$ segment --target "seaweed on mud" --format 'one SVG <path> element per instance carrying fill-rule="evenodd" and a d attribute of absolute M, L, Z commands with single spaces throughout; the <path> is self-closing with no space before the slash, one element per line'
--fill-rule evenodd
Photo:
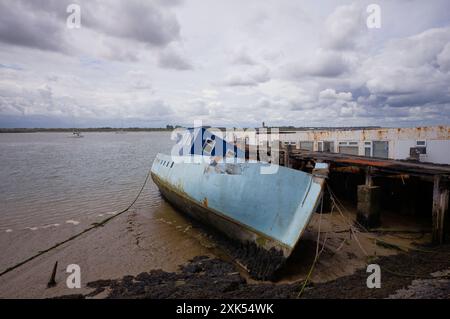
<path fill-rule="evenodd" d="M 302 285 L 302 281 L 290 284 L 279 284 L 268 282 L 264 282 L 249 284 L 239 273 L 235 265 L 231 263 L 220 259 L 203 256 L 198 256 L 179 268 L 179 272 L 166 272 L 162 270 L 153 270 L 141 273 L 136 276 L 125 276 L 121 279 L 113 280 L 100 280 L 88 283 L 88 287 L 94 288 L 94 291 L 86 295 L 75 295 L 63 296 L 60 298 L 77 298 L 92 297 L 108 289 L 107 298 L 253 298 L 296 298 Z M 358 270 L 352 275 L 346 276 L 324 283 L 318 283 L 308 286 L 301 298 L 385 298 L 410 285 L 415 279 L 424 278 L 430 278 L 429 274 L 441 270 L 450 268 L 450 245 L 445 245 L 430 251 L 421 250 L 396 255 L 381 257 L 372 262 L 379 264 L 382 270 L 382 287 L 378 289 L 368 289 L 366 285 L 367 272 L 365 268 Z M 442 287 L 433 290 L 436 285 L 429 284 L 430 290 L 427 296 L 432 298 L 434 294 L 442 296 Z"/>

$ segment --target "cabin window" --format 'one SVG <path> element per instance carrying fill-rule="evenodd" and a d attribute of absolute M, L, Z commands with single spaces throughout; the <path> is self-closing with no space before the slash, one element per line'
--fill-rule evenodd
<path fill-rule="evenodd" d="M 208 155 L 211 155 L 213 149 L 215 145 L 215 141 L 213 139 L 207 138 L 203 148 L 204 153 Z"/>

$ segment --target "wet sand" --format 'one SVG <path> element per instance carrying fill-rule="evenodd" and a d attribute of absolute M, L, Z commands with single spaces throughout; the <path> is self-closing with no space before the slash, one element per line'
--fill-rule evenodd
<path fill-rule="evenodd" d="M 375 233 L 351 232 L 349 221 L 354 217 L 353 212 L 346 213 L 344 218 L 338 214 L 315 214 L 299 245 L 289 260 L 275 275 L 272 281 L 259 281 L 252 279 L 244 269 L 233 258 L 233 249 L 222 236 L 177 213 L 169 204 L 163 202 L 161 208 L 151 214 L 148 207 L 148 199 L 144 196 L 130 211 L 114 219 L 106 225 L 94 230 L 67 244 L 44 255 L 0 278 L 0 298 L 50 298 L 54 297 L 121 298 L 290 298 L 296 297 L 314 259 L 317 247 L 316 242 L 320 222 L 321 244 L 326 237 L 325 247 L 315 267 L 303 297 L 308 298 L 386 298 L 414 283 L 414 273 L 432 280 L 429 273 L 450 268 L 449 246 L 438 248 L 445 253 L 426 253 L 413 250 L 406 252 L 408 247 L 416 249 L 429 241 L 429 234 L 414 233 L 409 235 L 392 233 L 387 230 Z M 366 284 L 366 265 L 375 262 L 382 266 L 382 289 L 367 289 Z M 65 267 L 74 263 L 81 266 L 82 289 L 68 289 L 65 283 L 66 278 Z M 57 285 L 52 288 L 46 288 L 55 260 L 59 263 L 56 279 Z M 395 275 L 386 270 L 405 274 L 409 276 Z M 378 240 L 396 244 L 392 246 L 384 244 Z"/>
<path fill-rule="evenodd" d="M 119 278 L 127 274 L 134 275 L 150 269 L 162 269 L 166 271 L 175 271 L 179 265 L 198 255 L 209 255 L 210 245 L 200 230 L 195 229 L 188 221 L 174 211 L 169 205 L 164 203 L 160 210 L 150 213 L 144 198 L 137 203 L 136 207 L 112 220 L 104 226 L 93 230 L 70 242 L 49 252 L 5 275 L 0 278 L 0 298 L 47 298 L 65 294 L 80 293 L 85 293 L 90 290 L 85 283 L 100 279 Z M 82 289 L 68 289 L 65 283 L 67 277 L 66 268 L 70 264 L 78 264 L 81 268 Z M 53 266 L 58 260 L 58 268 L 56 276 L 57 287 L 47 289 L 47 285 Z M 14 255 L 10 260 L 19 260 Z M 13 254 L 12 249 L 6 253 Z M 7 257 L 3 251 L 3 258 Z"/>

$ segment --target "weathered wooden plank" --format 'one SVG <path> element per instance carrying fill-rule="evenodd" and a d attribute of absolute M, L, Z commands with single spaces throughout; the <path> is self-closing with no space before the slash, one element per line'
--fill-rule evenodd
<path fill-rule="evenodd" d="M 442 175 L 443 178 L 450 179 L 450 165 L 429 163 L 415 163 L 402 160 L 383 159 L 352 155 L 336 153 L 311 152 L 294 149 L 289 151 L 289 157 L 297 159 L 306 160 L 310 159 L 327 161 L 336 164 L 336 165 L 349 166 L 370 167 L 377 168 L 378 171 L 382 171 L 394 173 L 409 173 L 427 179 L 436 175 Z"/>
<path fill-rule="evenodd" d="M 448 187 L 443 182 L 440 176 L 438 174 L 434 179 L 433 191 L 432 224 L 432 239 L 433 243 L 438 244 L 444 243 L 444 227 L 445 215 L 448 207 L 449 193 Z"/>

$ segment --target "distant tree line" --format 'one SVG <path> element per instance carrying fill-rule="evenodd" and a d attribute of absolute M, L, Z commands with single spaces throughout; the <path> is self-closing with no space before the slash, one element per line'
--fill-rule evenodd
<path fill-rule="evenodd" d="M 77 131 L 84 132 L 113 132 L 117 131 L 136 132 L 144 132 L 167 131 L 172 131 L 175 129 L 180 128 L 183 126 L 175 125 L 166 125 L 166 127 L 156 128 L 145 128 L 139 127 L 119 128 L 108 127 L 90 128 L 76 128 Z M 373 129 L 378 129 L 382 127 L 376 126 L 350 127 L 306 127 L 284 126 L 276 127 L 281 131 L 294 131 L 317 130 L 350 130 Z M 0 133 L 23 133 L 46 132 L 72 132 L 75 128 L 0 128 Z M 218 127 L 217 129 L 223 130 L 227 129 L 224 127 Z M 270 127 L 265 127 L 266 129 L 270 129 Z"/>
<path fill-rule="evenodd" d="M 119 131 L 135 132 L 146 131 L 150 132 L 157 131 L 171 131 L 174 129 L 169 129 L 168 127 L 164 128 L 143 128 L 137 127 L 123 128 L 117 129 L 119 128 L 105 127 L 101 127 L 99 128 L 76 128 L 77 131 L 84 132 L 114 132 Z M 0 133 L 25 133 L 46 132 L 71 132 L 75 129 L 71 128 L 0 128 Z"/>

